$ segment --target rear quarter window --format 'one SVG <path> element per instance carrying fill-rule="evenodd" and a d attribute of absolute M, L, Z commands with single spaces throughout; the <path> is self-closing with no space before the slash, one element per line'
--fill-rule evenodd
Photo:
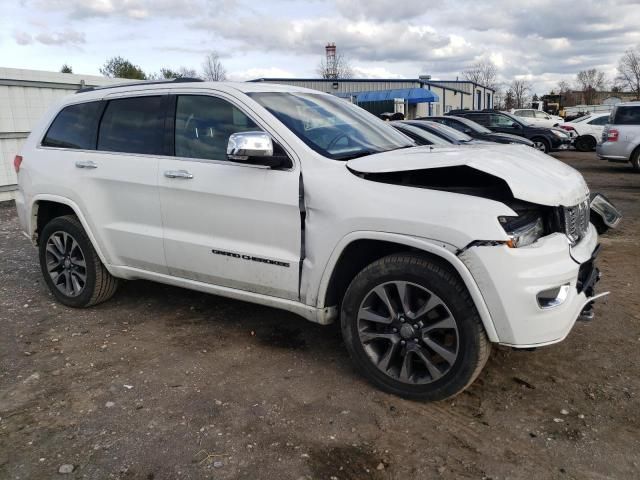
<path fill-rule="evenodd" d="M 617 106 L 612 115 L 613 119 L 613 124 L 618 125 L 640 125 L 640 105 L 636 106 Z"/>
<path fill-rule="evenodd" d="M 66 106 L 60 111 L 49 128 L 44 138 L 41 142 L 42 146 L 64 148 L 92 150 L 96 149 L 97 129 L 98 121 L 104 107 L 104 102 L 100 101 L 96 101 Z"/>

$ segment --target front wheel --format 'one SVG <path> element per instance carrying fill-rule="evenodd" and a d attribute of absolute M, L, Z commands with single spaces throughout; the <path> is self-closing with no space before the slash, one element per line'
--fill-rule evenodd
<path fill-rule="evenodd" d="M 640 148 L 637 148 L 635 152 L 634 151 L 630 158 L 630 162 L 632 167 L 635 172 L 640 172 Z"/>
<path fill-rule="evenodd" d="M 577 151 L 584 152 L 588 152 L 594 150 L 596 146 L 597 142 L 592 136 L 587 135 L 578 137 L 575 143 L 575 147 Z"/>
<path fill-rule="evenodd" d="M 377 387 L 403 397 L 432 401 L 445 399 L 461 392 L 473 382 L 484 366 L 490 354 L 490 345 L 477 311 L 464 284 L 449 266 L 439 261 L 412 254 L 395 254 L 376 261 L 359 273 L 349 286 L 342 304 L 341 327 L 346 346 L 358 370 Z"/>
<path fill-rule="evenodd" d="M 550 149 L 550 146 L 547 140 L 543 138 L 534 138 L 532 140 L 534 144 L 534 148 L 544 153 L 549 153 Z"/>
<path fill-rule="evenodd" d="M 116 290 L 118 284 L 117 279 L 111 276 L 100 260 L 88 237 L 76 216 L 68 215 L 55 218 L 48 223 L 40 233 L 39 252 L 39 258 L 42 272 L 46 283 L 56 299 L 65 305 L 78 308 L 91 306 L 102 302 L 112 297 Z"/>

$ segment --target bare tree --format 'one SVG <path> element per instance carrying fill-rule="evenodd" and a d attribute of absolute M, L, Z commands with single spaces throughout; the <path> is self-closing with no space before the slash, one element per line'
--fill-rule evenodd
<path fill-rule="evenodd" d="M 180 78 L 199 78 L 199 77 L 195 69 L 184 67 L 174 70 L 168 67 L 162 67 L 158 73 L 151 74 L 147 77 L 151 80 L 171 79 Z"/>
<path fill-rule="evenodd" d="M 616 80 L 620 86 L 634 93 L 639 100 L 640 98 L 640 48 L 632 49 L 626 51 L 620 60 L 617 68 L 618 70 L 618 74 Z"/>
<path fill-rule="evenodd" d="M 579 72 L 576 77 L 579 89 L 583 94 L 583 100 L 585 104 L 589 105 L 594 103 L 596 98 L 596 93 L 599 91 L 604 90 L 606 83 L 605 73 L 594 68 L 593 69 L 585 70 Z"/>
<path fill-rule="evenodd" d="M 569 83 L 563 80 L 562 80 L 558 82 L 558 90 L 560 95 L 564 94 L 570 91 L 570 87 Z"/>
<path fill-rule="evenodd" d="M 219 55 L 216 51 L 211 51 L 205 58 L 205 60 L 202 66 L 203 70 L 203 76 L 205 80 L 210 81 L 222 81 L 226 80 L 226 70 L 221 61 Z"/>
<path fill-rule="evenodd" d="M 489 60 L 481 60 L 471 66 L 462 72 L 462 75 L 468 80 L 477 84 L 491 88 L 496 88 L 497 69 L 494 63 Z"/>
<path fill-rule="evenodd" d="M 331 78 L 349 79 L 354 77 L 354 72 L 352 67 L 348 58 L 341 54 L 336 54 L 335 59 L 336 60 L 330 61 L 323 57 L 320 62 L 316 70 L 320 77 L 326 79 L 333 79 Z"/>
<path fill-rule="evenodd" d="M 524 80 L 520 80 L 514 79 L 510 85 L 510 90 L 513 98 L 514 108 L 524 108 L 529 98 L 529 94 L 531 90 L 531 85 L 528 81 Z"/>
<path fill-rule="evenodd" d="M 63 64 L 63 65 L 60 70 L 61 73 L 73 73 L 72 68 L 71 66 L 67 64 Z"/>

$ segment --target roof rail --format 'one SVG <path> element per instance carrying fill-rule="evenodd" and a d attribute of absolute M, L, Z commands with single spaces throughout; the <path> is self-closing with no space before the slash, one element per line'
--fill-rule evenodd
<path fill-rule="evenodd" d="M 81 88 L 74 93 L 81 93 L 90 91 L 108 89 L 112 88 L 134 86 L 145 85 L 149 85 L 177 83 L 203 82 L 203 80 L 198 78 L 184 77 L 179 77 L 179 78 L 159 80 L 144 81 L 136 82 L 122 83 L 104 86 L 94 87 L 93 86 Z"/>

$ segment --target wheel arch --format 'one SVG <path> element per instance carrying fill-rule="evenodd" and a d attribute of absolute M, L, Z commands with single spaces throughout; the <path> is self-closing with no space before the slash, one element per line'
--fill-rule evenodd
<path fill-rule="evenodd" d="M 365 267 L 374 261 L 390 254 L 404 252 L 412 252 L 431 257 L 443 262 L 453 268 L 468 289 L 480 316 L 490 341 L 497 342 L 498 336 L 485 301 L 475 280 L 465 265 L 454 253 L 457 249 L 453 246 L 440 241 L 384 232 L 355 232 L 346 236 L 334 250 L 326 267 L 321 279 L 318 292 L 318 306 L 323 309 L 340 305 L 346 289 L 355 276 Z"/>
<path fill-rule="evenodd" d="M 36 196 L 32 199 L 28 217 L 29 221 L 29 235 L 34 244 L 38 245 L 39 237 L 39 233 L 46 223 L 54 218 L 65 215 L 72 214 L 77 217 L 86 233 L 103 264 L 108 268 L 108 263 L 89 225 L 77 204 L 68 198 L 55 195 L 44 194 Z"/>

